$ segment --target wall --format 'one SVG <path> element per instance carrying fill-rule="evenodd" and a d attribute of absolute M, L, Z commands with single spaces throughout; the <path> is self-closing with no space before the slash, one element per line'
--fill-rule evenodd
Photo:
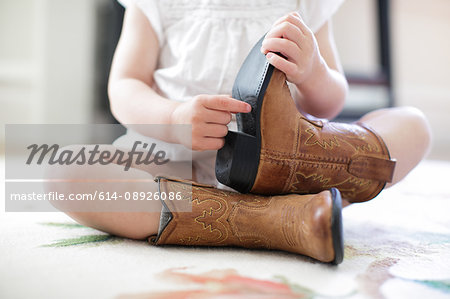
<path fill-rule="evenodd" d="M 418 107 L 427 115 L 432 127 L 434 137 L 431 158 L 441 158 L 450 159 L 450 134 L 448 130 L 450 126 L 450 0 L 431 0 L 427 1 L 413 0 L 393 0 L 392 5 L 393 13 L 392 17 L 393 29 L 393 49 L 395 92 L 399 105 L 410 105 Z"/>
<path fill-rule="evenodd" d="M 433 146 L 429 158 L 450 160 L 450 134 L 446 128 L 450 128 L 450 0 L 432 0 L 428 1 L 412 0 L 391 0 L 392 68 L 395 100 L 398 106 L 416 106 L 426 114 L 431 124 L 433 133 Z M 374 50 L 376 45 L 373 40 L 377 37 L 366 33 L 376 30 L 373 18 L 367 17 L 369 12 L 375 8 L 373 0 L 346 0 L 334 21 L 335 36 L 343 63 L 347 70 L 361 70 L 369 73 L 376 71 L 376 67 L 373 63 L 377 54 Z"/>
<path fill-rule="evenodd" d="M 94 97 L 94 85 L 96 9 L 101 0 L 1 0 L 0 5 L 0 124 L 13 123 L 87 123 L 92 121 Z M 3 139 L 3 130 L 0 130 L 0 145 Z"/>

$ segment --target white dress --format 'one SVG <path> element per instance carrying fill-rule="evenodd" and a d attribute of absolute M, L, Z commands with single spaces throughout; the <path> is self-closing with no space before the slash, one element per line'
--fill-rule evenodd
<path fill-rule="evenodd" d="M 186 101 L 199 94 L 231 94 L 232 87 L 239 68 L 252 47 L 272 26 L 277 19 L 292 11 L 298 11 L 309 28 L 315 33 L 333 15 L 344 0 L 118 0 L 125 6 L 134 1 L 147 17 L 158 37 L 160 54 L 156 71 L 154 73 L 155 90 L 166 98 L 177 101 Z M 192 156 L 196 177 L 199 182 L 218 185 L 214 173 L 215 151 L 193 152 L 186 149 L 157 141 L 158 148 L 166 149 L 172 161 L 182 160 Z M 136 133 L 129 132 L 115 141 L 114 145 L 127 148 L 131 146 Z M 231 122 L 230 129 L 235 129 L 235 122 Z"/>

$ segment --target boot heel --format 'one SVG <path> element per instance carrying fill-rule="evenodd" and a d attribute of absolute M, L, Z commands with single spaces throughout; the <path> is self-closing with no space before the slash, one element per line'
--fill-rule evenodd
<path fill-rule="evenodd" d="M 340 264 L 343 260 L 344 256 L 343 228 L 342 219 L 342 202 L 341 195 L 338 189 L 334 188 L 331 188 L 330 191 L 332 195 L 333 204 L 332 207 L 332 212 L 331 227 L 333 238 L 333 246 L 335 254 L 335 259 L 331 262 L 336 265 Z"/>
<path fill-rule="evenodd" d="M 236 190 L 242 193 L 246 193 L 250 191 L 253 186 L 257 173 L 259 162 L 259 153 L 258 149 L 257 138 L 253 136 L 244 133 L 229 131 L 225 138 L 225 146 L 219 150 L 217 154 L 215 167 L 216 177 L 219 182 Z"/>

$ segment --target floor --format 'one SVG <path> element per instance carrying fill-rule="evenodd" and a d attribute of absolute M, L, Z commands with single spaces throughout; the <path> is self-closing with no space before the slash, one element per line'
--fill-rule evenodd
<path fill-rule="evenodd" d="M 447 186 L 450 162 L 438 161 L 424 161 L 400 184 L 382 192 L 378 197 L 370 202 L 344 208 L 345 260 L 338 267 L 316 262 L 308 258 L 288 253 L 271 251 L 255 251 L 232 248 L 203 248 L 153 247 L 144 242 L 117 238 L 77 224 L 62 213 L 4 213 L 2 208 L 0 215 L 0 298 L 238 298 L 450 298 L 450 190 Z M 4 184 L 0 184 L 0 203 L 4 206 Z"/>

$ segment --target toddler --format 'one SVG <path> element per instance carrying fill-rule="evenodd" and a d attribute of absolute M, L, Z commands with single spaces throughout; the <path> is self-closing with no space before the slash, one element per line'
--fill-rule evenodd
<path fill-rule="evenodd" d="M 247 103 L 231 98 L 231 89 L 238 70 L 253 45 L 266 33 L 261 49 L 269 63 L 286 75 L 292 93 L 299 110 L 314 117 L 331 119 L 338 115 L 343 107 L 348 88 L 339 59 L 333 37 L 331 17 L 344 0 L 208 0 L 204 1 L 190 0 L 121 0 L 126 9 L 121 37 L 114 56 L 109 83 L 109 93 L 112 111 L 118 121 L 124 124 L 188 124 L 192 126 L 192 148 L 178 147 L 173 151 L 174 144 L 183 142 L 174 134 L 158 136 L 158 146 L 170 153 L 169 158 L 173 163 L 171 171 L 174 175 L 223 188 L 215 179 L 214 168 L 216 153 L 224 144 L 224 137 L 229 130 L 236 130 L 235 113 L 250 113 L 251 107 Z M 369 126 L 381 136 L 389 149 L 391 157 L 397 160 L 393 181 L 389 186 L 399 181 L 421 161 L 427 152 L 430 144 L 430 129 L 424 115 L 415 108 L 398 107 L 375 111 L 363 116 L 359 121 Z M 160 213 L 141 212 L 129 213 L 72 212 L 67 214 L 81 223 L 109 233 L 135 239 L 144 239 L 158 231 L 160 220 Z M 150 182 L 144 187 L 133 182 L 135 178 L 152 180 L 155 174 L 150 167 L 136 166 L 126 173 L 131 182 L 126 187 L 116 186 L 118 191 L 136 191 L 157 190 L 157 184 Z M 70 167 L 57 175 L 71 178 L 86 177 L 86 167 L 89 167 L 88 177 L 104 176 L 105 168 L 111 174 L 123 172 L 123 167 L 116 165 L 107 165 L 100 169 L 90 166 Z M 130 148 L 136 136 L 142 136 L 151 143 L 154 139 L 143 129 L 130 131 L 105 149 Z M 192 169 L 176 166 L 184 157 L 192 155 Z"/>

